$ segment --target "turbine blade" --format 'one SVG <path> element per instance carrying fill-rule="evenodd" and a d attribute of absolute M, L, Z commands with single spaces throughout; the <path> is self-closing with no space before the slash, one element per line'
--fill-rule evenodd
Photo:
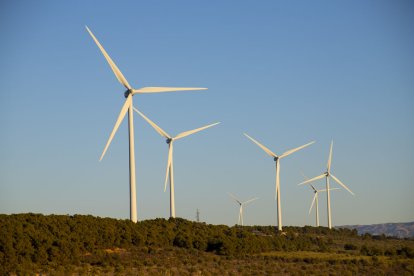
<path fill-rule="evenodd" d="M 340 188 L 330 188 L 329 191 L 336 190 L 340 190 Z M 328 190 L 324 189 L 322 190 L 317 191 L 319 192 L 325 192 Z"/>
<path fill-rule="evenodd" d="M 123 106 L 122 107 L 117 119 L 114 127 L 109 137 L 106 145 L 100 158 L 100 162 L 101 161 L 105 154 L 115 134 L 118 129 L 120 124 L 125 116 L 128 110 L 132 103 L 132 95 L 129 95 L 126 100 Z"/>
<path fill-rule="evenodd" d="M 229 196 L 233 198 L 237 203 L 241 205 L 242 203 L 237 197 L 230 193 L 229 192 Z"/>
<path fill-rule="evenodd" d="M 313 178 L 307 180 L 298 184 L 299 185 L 301 185 L 309 183 L 315 181 L 324 177 L 326 177 L 326 176 L 325 172 L 324 174 L 322 174 Z"/>
<path fill-rule="evenodd" d="M 311 183 L 310 185 L 315 192 L 320 192 L 317 190 L 316 189 Z"/>
<path fill-rule="evenodd" d="M 183 132 L 179 134 L 175 137 L 173 138 L 176 140 L 190 135 L 201 131 L 205 129 L 209 128 L 216 125 L 220 123 L 221 122 L 216 122 L 218 123 L 215 123 L 202 127 L 196 129 Z"/>
<path fill-rule="evenodd" d="M 330 173 L 331 164 L 332 158 L 332 153 L 333 145 L 333 141 L 332 139 L 331 143 L 329 156 L 327 164 L 327 172 Z"/>
<path fill-rule="evenodd" d="M 147 117 L 144 114 L 134 107 L 133 108 L 134 110 L 150 124 L 160 135 L 168 139 L 169 138 L 173 138 L 168 134 L 162 129 Z"/>
<path fill-rule="evenodd" d="M 169 172 L 171 168 L 171 165 L 173 156 L 173 141 L 171 141 L 169 145 L 168 157 L 166 173 L 165 181 L 164 192 L 166 191 L 167 183 L 169 176 Z"/>
<path fill-rule="evenodd" d="M 252 202 L 253 201 L 257 200 L 258 198 L 259 197 L 254 197 L 256 198 L 253 198 L 242 203 L 243 205 L 247 205 L 247 204 Z"/>
<path fill-rule="evenodd" d="M 139 93 L 137 94 L 154 93 L 169 92 L 180 91 L 184 91 L 203 90 L 207 90 L 207 88 L 191 87 L 146 87 L 138 89 L 133 89 L 133 94 Z"/>
<path fill-rule="evenodd" d="M 247 134 L 245 133 L 243 134 L 257 145 L 269 155 L 273 157 L 277 157 L 278 156 L 269 149 L 254 139 Z"/>
<path fill-rule="evenodd" d="M 317 194 L 316 192 L 313 198 L 313 201 L 312 202 L 309 210 L 309 214 L 310 214 L 313 206 L 315 202 L 317 195 Z"/>
<path fill-rule="evenodd" d="M 301 172 L 300 172 L 303 177 L 306 181 L 308 179 L 310 178 L 306 176 L 303 172 L 302 170 Z"/>
<path fill-rule="evenodd" d="M 280 157 L 281 158 L 285 157 L 293 153 L 310 145 L 316 142 L 314 141 L 311 142 L 301 146 L 287 151 L 283 153 Z"/>
<path fill-rule="evenodd" d="M 350 189 L 337 178 L 335 176 L 331 174 L 329 175 L 339 184 L 353 195 L 355 195 Z"/>
<path fill-rule="evenodd" d="M 116 77 L 121 84 L 124 85 L 127 89 L 131 89 L 131 87 L 128 82 L 119 69 L 107 53 L 103 47 L 94 35 L 86 25 L 86 28 L 89 33 L 101 51 L 105 58 L 109 64 Z"/>

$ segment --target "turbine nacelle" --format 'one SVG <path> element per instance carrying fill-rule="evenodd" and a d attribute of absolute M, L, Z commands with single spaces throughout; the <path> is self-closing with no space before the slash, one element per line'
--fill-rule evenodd
<path fill-rule="evenodd" d="M 166 141 L 167 144 L 170 144 L 171 143 L 173 139 L 171 138 L 167 138 Z"/>
<path fill-rule="evenodd" d="M 125 91 L 124 93 L 125 99 L 126 97 L 127 99 L 130 94 L 134 94 L 133 93 L 132 89 L 129 89 Z"/>
<path fill-rule="evenodd" d="M 276 162 L 278 161 L 279 157 L 277 156 L 275 156 L 273 160 Z"/>

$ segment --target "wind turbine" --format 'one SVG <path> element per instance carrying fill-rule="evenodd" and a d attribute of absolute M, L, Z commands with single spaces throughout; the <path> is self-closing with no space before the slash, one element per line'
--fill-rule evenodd
<path fill-rule="evenodd" d="M 259 199 L 256 197 L 251 199 L 244 202 L 240 202 L 242 201 L 238 199 L 238 198 L 231 194 L 228 195 L 230 196 L 238 203 L 240 207 L 239 211 L 238 224 L 242 226 L 243 226 L 243 206 L 248 204 L 252 202 L 253 201 Z"/>
<path fill-rule="evenodd" d="M 339 184 L 349 192 L 353 195 L 355 194 L 344 184 L 330 172 L 331 170 L 332 152 L 333 144 L 333 140 L 331 143 L 329 156 L 327 164 L 327 171 L 320 175 L 305 181 L 302 182 L 298 185 L 301 185 L 309 183 L 325 177 L 326 178 L 326 182 L 327 202 L 328 222 L 328 226 L 330 230 L 332 227 L 331 216 L 330 195 L 330 177 L 331 177 Z"/>
<path fill-rule="evenodd" d="M 193 88 L 171 87 L 145 87 L 138 89 L 132 88 L 124 76 L 97 39 L 87 26 L 85 27 L 101 51 L 119 82 L 127 89 L 124 93 L 126 99 L 122 107 L 115 124 L 100 158 L 100 162 L 102 160 L 118 128 L 128 111 L 129 142 L 129 152 L 130 198 L 130 220 L 137 223 L 136 197 L 135 164 L 134 137 L 133 114 L 133 105 L 132 96 L 136 94 L 156 93 L 163 92 L 181 91 L 188 90 L 204 90 L 207 88 Z"/>
<path fill-rule="evenodd" d="M 173 142 L 177 140 L 206 129 L 219 124 L 219 122 L 211 124 L 206 126 L 191 130 L 180 133 L 174 137 L 173 137 L 168 134 L 136 108 L 133 109 L 142 117 L 162 136 L 166 138 L 166 142 L 169 146 L 167 166 L 166 173 L 164 191 L 165 193 L 168 179 L 170 184 L 170 217 L 175 218 L 175 205 L 174 186 L 173 163 Z"/>
<path fill-rule="evenodd" d="M 313 190 L 314 194 L 314 195 L 309 211 L 309 215 L 311 212 L 312 208 L 314 205 L 315 203 L 316 213 L 316 226 L 319 227 L 319 213 L 318 202 L 318 198 L 319 192 L 326 192 L 327 190 L 325 189 L 321 190 L 317 190 L 311 183 L 310 185 Z M 329 190 L 331 191 L 334 190 L 339 190 L 339 188 L 333 188 Z"/>
<path fill-rule="evenodd" d="M 316 210 L 316 226 L 319 227 L 319 215 L 318 200 L 319 192 L 323 192 L 328 191 L 325 189 L 321 190 L 317 190 L 312 184 L 308 183 L 312 189 L 314 193 L 314 195 L 309 211 L 309 215 L 311 212 L 312 208 L 314 204 L 315 202 L 316 204 L 315 206 Z M 305 179 L 306 180 L 310 179 L 301 172 L 302 175 Z M 334 189 L 329 189 L 332 190 L 339 190 L 339 188 L 332 188 Z"/>
<path fill-rule="evenodd" d="M 296 148 L 289 150 L 285 152 L 281 155 L 279 156 L 274 153 L 271 151 L 266 147 L 245 133 L 243 134 L 257 145 L 269 155 L 274 158 L 275 163 L 276 167 L 276 188 L 277 206 L 278 231 L 282 231 L 282 216 L 281 211 L 280 192 L 280 159 L 281 159 L 293 153 L 310 145 L 314 143 L 315 141 L 306 144 Z"/>

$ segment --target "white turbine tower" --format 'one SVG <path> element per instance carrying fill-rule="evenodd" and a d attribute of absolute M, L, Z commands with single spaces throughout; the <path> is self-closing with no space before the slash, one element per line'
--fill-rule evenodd
<path fill-rule="evenodd" d="M 133 118 L 133 105 L 132 96 L 136 94 L 167 92 L 190 90 L 204 90 L 207 88 L 192 88 L 170 87 L 145 87 L 138 89 L 132 88 L 124 76 L 97 39 L 86 25 L 87 30 L 101 51 L 119 82 L 127 89 L 124 94 L 126 99 L 119 114 L 114 127 L 110 135 L 106 145 L 100 158 L 102 160 L 120 124 L 128 112 L 129 142 L 129 151 L 130 193 L 130 220 L 137 223 L 136 194 L 135 171 L 134 133 Z"/>
<path fill-rule="evenodd" d="M 333 228 L 332 227 L 331 216 L 330 194 L 330 177 L 331 177 L 339 184 L 349 192 L 353 195 L 355 194 L 350 190 L 350 189 L 331 173 L 332 150 L 333 146 L 333 140 L 331 143 L 329 156 L 327 164 L 327 171 L 320 175 L 305 181 L 299 184 L 300 185 L 306 184 L 317 180 L 325 177 L 326 178 L 326 182 L 327 202 L 328 224 L 329 229 Z"/>
<path fill-rule="evenodd" d="M 276 167 L 276 188 L 277 206 L 278 231 L 282 231 L 282 216 L 281 212 L 280 187 L 280 159 L 281 159 L 293 153 L 310 145 L 314 143 L 315 141 L 306 144 L 296 148 L 289 150 L 285 152 L 279 156 L 274 153 L 271 151 L 266 147 L 245 133 L 243 134 L 257 145 L 269 155 L 274 158 L 275 163 Z"/>
<path fill-rule="evenodd" d="M 252 202 L 253 201 L 259 199 L 256 197 L 251 199 L 243 202 L 233 195 L 231 194 L 229 194 L 239 205 L 240 206 L 239 211 L 238 224 L 242 226 L 243 226 L 243 206 L 244 206 Z"/>
<path fill-rule="evenodd" d="M 195 129 L 183 132 L 173 137 L 168 134 L 162 129 L 152 121 L 148 118 L 141 112 L 135 108 L 133 109 L 142 117 L 162 136 L 167 139 L 166 142 L 169 146 L 167 166 L 166 173 L 164 191 L 165 193 L 168 179 L 170 184 L 170 217 L 175 218 L 175 205 L 174 186 L 173 163 L 173 142 L 177 140 L 198 132 L 216 125 L 220 123 L 219 122 Z"/>

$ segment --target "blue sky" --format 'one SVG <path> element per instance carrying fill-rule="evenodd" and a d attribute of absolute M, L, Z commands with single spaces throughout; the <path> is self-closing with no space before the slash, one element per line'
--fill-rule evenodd
<path fill-rule="evenodd" d="M 129 218 L 128 151 L 126 122 L 122 124 L 103 161 L 98 160 L 124 100 L 122 88 L 84 27 L 88 25 L 133 86 L 195 86 L 208 87 L 207 91 L 134 96 L 134 105 L 172 135 L 220 120 L 220 125 L 176 142 L 174 153 L 177 216 L 195 220 L 196 208 L 200 209 L 200 218 L 208 223 L 233 225 L 237 220 L 238 208 L 226 193 L 232 193 L 245 200 L 256 196 L 260 198 L 245 209 L 245 224 L 276 225 L 276 203 L 274 199 L 274 161 L 241 134 L 246 132 L 279 154 L 313 140 L 315 144 L 280 161 L 283 225 L 313 225 L 315 216 L 307 214 L 313 195 L 308 187 L 297 187 L 302 180 L 301 171 L 311 177 L 325 171 L 330 141 L 334 140 L 332 172 L 355 192 L 355 197 L 343 190 L 332 192 L 333 225 L 413 221 L 414 217 L 414 161 L 414 90 L 414 4 L 409 1 L 124 1 L 72 1 L 63 3 L 54 1 L 3 1 L 0 5 L 0 76 L 0 213 L 89 214 L 105 217 Z M 168 149 L 166 143 L 144 120 L 135 116 L 138 220 L 169 216 L 169 195 L 162 190 Z M 326 225 L 325 195 L 320 200 L 321 225 Z M 322 181 L 315 184 L 321 188 L 325 186 Z"/>

